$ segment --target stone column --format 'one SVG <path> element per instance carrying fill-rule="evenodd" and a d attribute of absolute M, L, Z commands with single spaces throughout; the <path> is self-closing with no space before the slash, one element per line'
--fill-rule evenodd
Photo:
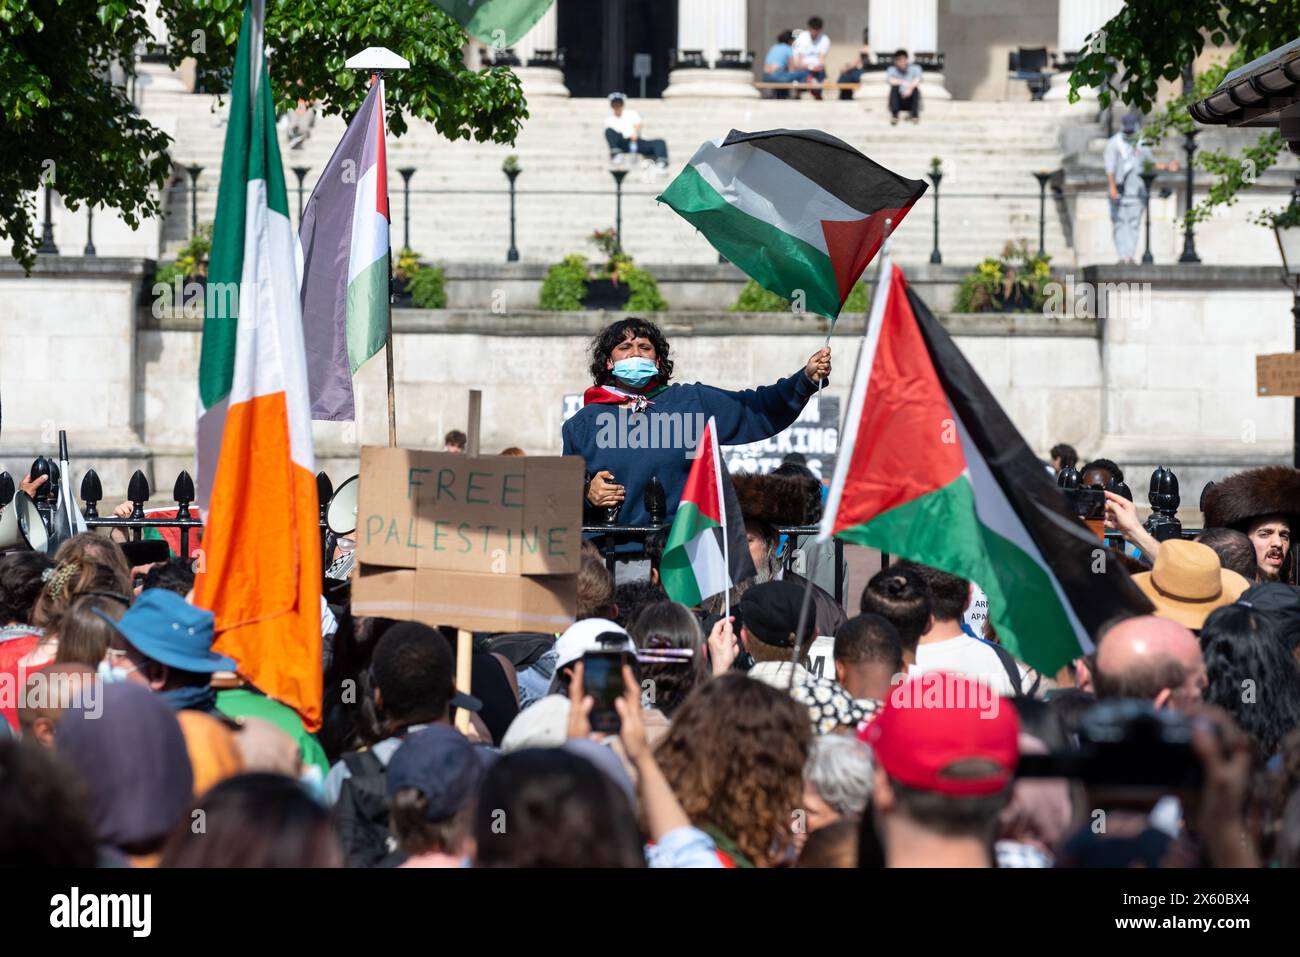
<path fill-rule="evenodd" d="M 722 49 L 747 50 L 747 0 L 678 0 L 678 50 L 702 50 L 705 60 L 714 65 Z M 749 70 L 680 68 L 671 72 L 664 98 L 689 97 L 705 97 L 758 98 L 758 92 L 752 87 L 753 75 Z"/>
<path fill-rule="evenodd" d="M 1058 53 L 1081 51 L 1088 37 L 1119 12 L 1123 5 L 1123 0 L 1058 0 Z M 1045 101 L 1068 102 L 1069 74 L 1059 74 L 1053 77 L 1052 85 L 1043 97 Z M 1088 101 L 1090 108 L 1097 98 L 1097 89 L 1085 88 L 1079 91 L 1082 100 Z"/>
<path fill-rule="evenodd" d="M 539 50 L 555 51 L 557 47 L 557 6 L 553 3 L 535 26 L 515 44 L 513 49 L 522 66 L 514 68 L 521 81 L 526 97 L 549 96 L 568 97 L 570 93 L 565 85 L 562 71 L 555 67 L 528 67 L 527 62 Z"/>
<path fill-rule="evenodd" d="M 137 76 L 136 84 L 138 104 L 143 105 L 145 98 L 156 93 L 192 93 L 192 85 L 185 82 L 179 73 L 164 63 L 143 62 L 138 59 L 135 65 Z M 168 45 L 169 39 L 167 28 L 159 12 L 157 0 L 152 0 L 146 6 L 145 15 L 155 46 L 161 49 Z M 143 54 L 147 51 L 141 50 L 137 54 Z"/>
<path fill-rule="evenodd" d="M 906 49 L 913 58 L 919 52 L 939 52 L 937 33 L 938 19 L 937 0 L 872 0 L 869 6 L 868 24 L 870 45 L 873 53 L 890 53 L 898 49 Z M 926 99 L 949 100 L 953 97 L 946 88 L 942 72 L 926 70 L 920 86 L 923 110 Z M 884 71 L 874 71 L 864 75 L 864 82 L 877 81 L 882 86 L 888 86 Z M 873 85 L 859 87 L 858 96 L 876 98 L 880 97 L 880 90 Z"/>

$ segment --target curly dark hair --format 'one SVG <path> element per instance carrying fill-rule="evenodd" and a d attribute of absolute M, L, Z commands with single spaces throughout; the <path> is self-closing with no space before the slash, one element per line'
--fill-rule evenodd
<path fill-rule="evenodd" d="M 0 558 L 0 626 L 12 623 L 30 624 L 35 604 L 44 586 L 43 573 L 55 567 L 53 560 L 43 553 L 31 551 L 18 551 L 9 553 Z"/>
<path fill-rule="evenodd" d="M 1278 751 L 1285 736 L 1300 725 L 1300 668 L 1273 634 L 1273 625 L 1264 615 L 1252 608 L 1236 604 L 1215 610 L 1206 620 L 1199 636 L 1209 680 L 1204 696 L 1205 700 L 1224 708 L 1257 743 L 1263 756 L 1267 759 Z M 1248 687 L 1254 691 L 1249 697 L 1244 693 Z"/>
<path fill-rule="evenodd" d="M 638 318 L 629 318 L 614 322 L 594 338 L 590 345 L 591 362 L 590 371 L 595 385 L 604 385 L 613 381 L 612 373 L 607 366 L 615 347 L 627 339 L 646 338 L 653 344 L 660 373 L 659 380 L 662 385 L 670 381 L 673 370 L 673 363 L 670 358 L 670 347 L 666 338 L 656 324 L 650 320 Z"/>
<path fill-rule="evenodd" d="M 710 680 L 698 687 L 675 714 L 670 731 L 656 748 L 656 758 L 690 820 L 698 826 L 710 825 L 724 833 L 755 866 L 772 866 L 783 859 L 792 842 L 792 812 L 801 804 L 804 771 L 813 735 L 806 710 L 785 693 L 738 673 L 729 673 Z"/>

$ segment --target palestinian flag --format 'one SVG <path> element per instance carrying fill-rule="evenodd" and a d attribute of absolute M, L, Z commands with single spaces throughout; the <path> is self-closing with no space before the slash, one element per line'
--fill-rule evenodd
<path fill-rule="evenodd" d="M 837 537 L 948 571 L 978 584 L 988 596 L 989 614 L 1000 640 L 1012 654 L 1048 675 L 1093 647 L 1091 637 L 1103 622 L 1119 613 L 1149 614 L 1151 607 L 1118 561 L 1073 515 L 1062 492 L 933 315 L 908 286 L 901 272 L 886 260 L 859 361 L 820 538 Z"/>
<path fill-rule="evenodd" d="M 434 0 L 435 4 L 459 23 L 472 37 L 497 49 L 502 49 L 513 46 L 544 16 L 554 0 Z"/>
<path fill-rule="evenodd" d="M 712 596 L 729 590 L 732 586 L 757 574 L 748 549 L 744 523 L 738 500 L 728 474 L 722 467 L 717 440 L 715 420 L 711 417 L 696 449 L 697 455 L 687 478 L 660 564 L 660 581 L 671 599 L 691 607 Z"/>
<path fill-rule="evenodd" d="M 319 521 L 302 324 L 294 266 L 294 242 L 263 43 L 264 0 L 249 0 L 242 21 L 223 157 L 208 282 L 217 310 L 204 316 L 201 345 L 197 450 L 198 501 L 205 521 L 201 569 L 195 583 L 195 604 L 214 611 L 217 636 L 213 649 L 235 659 L 240 674 L 267 695 L 295 708 L 310 731 L 320 726 L 322 689 L 321 584 Z"/>
<path fill-rule="evenodd" d="M 390 249 L 383 82 L 378 79 L 354 117 L 320 177 L 302 214 L 296 251 L 312 413 L 314 419 L 340 421 L 356 419 L 352 377 L 359 367 L 385 345 L 389 326 Z"/>
<path fill-rule="evenodd" d="M 777 130 L 747 133 L 732 130 L 725 138 L 705 143 L 659 198 L 697 228 L 716 249 L 766 289 L 792 301 L 802 297 L 808 311 L 835 318 L 860 275 L 882 245 L 886 218 L 892 232 L 926 189 L 924 181 L 906 179 L 882 167 L 846 143 L 824 132 L 813 130 Z"/>

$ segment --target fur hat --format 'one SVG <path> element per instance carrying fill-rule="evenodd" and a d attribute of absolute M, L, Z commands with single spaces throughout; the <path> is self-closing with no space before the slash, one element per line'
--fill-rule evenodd
<path fill-rule="evenodd" d="M 745 519 L 760 521 L 775 527 L 803 526 L 820 519 L 820 490 L 798 476 L 767 474 L 742 475 L 732 475 L 732 481 Z"/>
<path fill-rule="evenodd" d="M 1205 492 L 1203 501 L 1204 527 L 1227 527 L 1245 531 L 1253 520 L 1262 516 L 1277 514 L 1288 516 L 1294 531 L 1300 523 L 1300 470 L 1286 466 L 1266 466 L 1231 475 Z"/>

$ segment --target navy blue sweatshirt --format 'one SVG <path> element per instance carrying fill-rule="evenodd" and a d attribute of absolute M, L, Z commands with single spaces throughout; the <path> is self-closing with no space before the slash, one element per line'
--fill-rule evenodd
<path fill-rule="evenodd" d="M 624 525 L 644 525 L 650 520 L 644 504 L 644 491 L 652 478 L 657 478 L 666 491 L 667 521 L 670 525 L 694 458 L 689 456 L 699 441 L 709 417 L 715 417 L 721 445 L 739 445 L 769 439 L 793 424 L 817 387 L 802 370 L 774 384 L 735 393 L 699 383 L 670 385 L 650 400 L 650 405 L 643 414 L 612 404 L 588 404 L 562 426 L 563 454 L 583 456 L 589 477 L 605 469 L 613 474 L 615 483 L 625 486 L 625 497 L 617 522 Z M 594 507 L 584 499 L 584 524 L 604 524 L 606 510 Z"/>

